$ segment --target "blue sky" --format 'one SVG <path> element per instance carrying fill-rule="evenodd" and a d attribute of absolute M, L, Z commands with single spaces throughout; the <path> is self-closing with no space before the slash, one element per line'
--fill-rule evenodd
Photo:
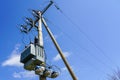
<path fill-rule="evenodd" d="M 78 78 L 78 80 L 107 80 L 108 76 L 108 74 L 113 74 L 111 73 L 119 67 L 120 67 L 120 33 L 120 1 L 118 0 L 55 0 L 55 1 L 67 16 L 65 16 L 61 13 L 53 6 L 44 14 L 44 17 L 48 19 L 47 23 L 55 36 L 64 53 L 74 72 Z M 20 1 L 12 0 L 13 1 L 7 0 L 1 0 L 0 3 L 0 25 L 1 23 L 0 36 L 1 36 L 0 43 L 1 44 L 0 51 L 2 57 L 0 59 L 0 76 L 1 74 L 0 79 L 3 80 L 38 80 L 38 76 L 34 76 L 34 72 L 27 72 L 27 71 L 23 69 L 23 65 L 19 62 L 20 53 L 26 44 L 27 46 L 29 40 L 36 34 L 34 33 L 27 36 L 21 33 L 20 32 L 16 26 L 19 24 L 24 24 L 23 17 L 27 16 L 28 17 L 32 17 L 28 9 L 43 9 L 47 4 L 49 0 L 18 0 Z M 59 56 L 58 53 L 53 44 L 44 28 L 43 27 L 44 40 L 44 44 L 47 55 L 47 62 L 49 62 L 52 66 L 52 64 L 57 65 L 60 69 L 61 67 L 61 75 L 57 78 L 53 80 L 72 80 L 62 61 Z M 70 19 L 72 20 L 68 20 L 68 16 Z M 51 80 L 53 79 L 49 79 L 47 80 Z"/>

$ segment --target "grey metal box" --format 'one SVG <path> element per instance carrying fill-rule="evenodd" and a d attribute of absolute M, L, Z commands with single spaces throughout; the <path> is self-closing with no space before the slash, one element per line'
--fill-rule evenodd
<path fill-rule="evenodd" d="M 35 62 L 34 64 L 35 59 L 33 58 L 32 58 L 24 64 L 24 68 L 27 70 L 31 70 L 29 71 L 34 70 L 35 66 Z"/>
<path fill-rule="evenodd" d="M 27 70 L 34 70 L 34 69 L 36 65 L 40 65 L 40 64 L 45 62 L 45 55 L 43 47 L 42 47 L 38 45 L 31 44 L 26 48 L 25 48 L 21 54 L 21 60 L 20 60 L 23 64 L 24 62 L 24 68 Z"/>
<path fill-rule="evenodd" d="M 40 60 L 33 58 L 31 58 L 31 59 L 27 61 L 24 65 L 24 67 L 26 70 L 30 70 L 30 71 L 35 69 L 36 65 L 39 65 L 43 63 L 43 62 L 40 61 Z"/>
<path fill-rule="evenodd" d="M 34 44 L 30 44 L 27 48 L 25 48 L 21 54 L 21 60 L 19 60 L 23 63 L 25 63 L 32 58 L 35 57 L 35 48 Z"/>

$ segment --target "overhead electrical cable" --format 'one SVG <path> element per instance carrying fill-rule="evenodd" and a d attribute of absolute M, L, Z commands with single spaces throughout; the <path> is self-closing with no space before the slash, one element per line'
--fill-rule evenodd
<path fill-rule="evenodd" d="M 60 9 L 62 8 L 58 7 L 58 6 L 55 2 L 54 7 L 55 5 L 56 9 L 60 11 L 60 13 L 62 13 L 65 18 L 66 16 L 66 19 L 70 22 L 71 22 L 72 25 L 80 31 L 78 32 L 81 32 L 90 42 L 94 45 L 96 49 L 98 49 L 103 56 L 107 58 L 109 62 L 115 65 L 117 64 L 103 51 L 91 38 L 78 26 L 69 16 L 68 16 L 63 12 L 64 11 Z"/>
<path fill-rule="evenodd" d="M 67 38 L 73 43 L 75 43 L 72 45 L 75 45 L 88 53 L 90 53 L 92 54 L 86 54 L 92 57 L 94 57 L 95 60 L 97 60 L 97 62 L 102 64 L 104 66 L 109 67 L 107 68 L 111 69 L 111 67 L 101 60 L 94 55 L 92 55 L 94 54 L 89 51 L 89 50 L 79 45 L 81 44 L 75 42 L 78 42 L 70 37 L 72 36 L 69 35 L 65 32 L 58 26 L 57 25 L 57 30 L 59 27 L 59 29 L 63 34 L 64 32 L 64 36 L 65 34 Z M 54 27 L 55 25 L 54 29 L 55 27 L 56 29 L 56 25 L 52 23 L 53 22 L 47 19 L 47 21 L 53 25 Z"/>

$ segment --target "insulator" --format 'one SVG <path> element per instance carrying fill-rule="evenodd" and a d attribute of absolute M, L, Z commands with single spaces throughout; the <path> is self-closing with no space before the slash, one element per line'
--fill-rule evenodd
<path fill-rule="evenodd" d="M 36 74 L 40 74 L 44 72 L 45 68 L 46 67 L 40 66 L 36 66 L 35 68 L 35 72 Z"/>
<path fill-rule="evenodd" d="M 38 10 L 32 10 L 32 13 L 34 17 L 38 17 L 39 19 L 39 15 L 40 11 Z"/>
<path fill-rule="evenodd" d="M 47 69 L 46 69 L 43 74 L 45 75 L 43 76 L 49 77 L 47 76 L 51 75 L 52 71 Z"/>
<path fill-rule="evenodd" d="M 27 25 L 20 25 L 20 31 L 26 33 L 28 33 Z"/>
<path fill-rule="evenodd" d="M 27 26 L 25 25 L 21 25 L 21 29 L 24 30 L 22 29 L 27 30 Z"/>
<path fill-rule="evenodd" d="M 56 78 L 58 75 L 59 77 L 59 73 L 55 71 L 53 71 L 51 75 L 51 78 Z"/>
<path fill-rule="evenodd" d="M 26 21 L 32 23 L 33 22 L 32 18 L 26 18 Z"/>
<path fill-rule="evenodd" d="M 31 25 L 29 26 L 34 27 L 35 23 L 34 25 L 34 20 L 31 19 L 33 18 L 28 18 L 26 17 L 25 21 L 27 25 Z"/>

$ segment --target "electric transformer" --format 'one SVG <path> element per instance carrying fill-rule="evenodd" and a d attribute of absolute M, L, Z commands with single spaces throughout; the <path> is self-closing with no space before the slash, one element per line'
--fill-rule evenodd
<path fill-rule="evenodd" d="M 25 48 L 21 54 L 21 59 L 19 60 L 23 63 L 25 63 L 32 58 L 35 57 L 35 48 L 34 44 L 31 44 Z"/>
<path fill-rule="evenodd" d="M 27 70 L 34 70 L 34 69 L 36 65 L 40 65 L 40 64 L 44 63 L 45 59 L 44 51 L 43 47 L 39 46 L 40 45 L 30 44 L 29 46 L 25 48 L 21 54 L 21 60 L 20 60 L 23 64 L 24 62 L 24 68 Z"/>

